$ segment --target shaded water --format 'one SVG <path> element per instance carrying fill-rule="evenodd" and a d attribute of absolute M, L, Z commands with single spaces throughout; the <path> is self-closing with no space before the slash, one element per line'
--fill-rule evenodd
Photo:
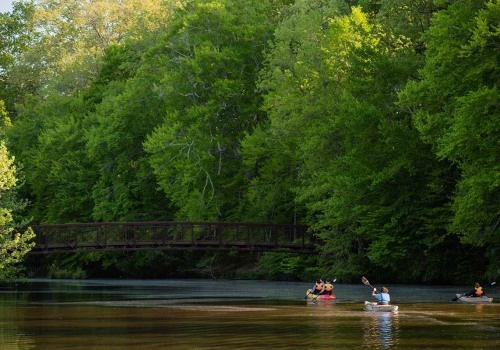
<path fill-rule="evenodd" d="M 245 349 L 386 349 L 500 349 L 500 303 L 480 305 L 459 304 L 449 301 L 455 295 L 471 288 L 412 286 L 390 286 L 393 303 L 400 306 L 398 313 L 376 313 L 363 311 L 363 301 L 371 299 L 371 289 L 363 285 L 336 284 L 337 301 L 309 302 L 303 299 L 309 284 L 255 281 L 174 280 L 103 280 L 69 281 L 33 280 L 26 284 L 20 284 L 16 290 L 0 290 L 0 349 L 10 350 L 25 349 Z M 488 295 L 500 301 L 498 289 L 486 288 Z"/>

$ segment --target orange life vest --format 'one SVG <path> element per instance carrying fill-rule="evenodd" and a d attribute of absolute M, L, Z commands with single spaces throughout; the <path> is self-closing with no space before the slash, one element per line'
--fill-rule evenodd
<path fill-rule="evenodd" d="M 321 283 L 316 283 L 315 288 L 315 289 L 319 291 L 323 290 L 323 287 Z"/>
<path fill-rule="evenodd" d="M 329 283 L 328 283 L 326 284 L 325 285 L 325 291 L 332 291 L 333 289 L 333 285 Z"/>
<path fill-rule="evenodd" d="M 483 293 L 482 287 L 477 287 L 479 288 L 475 288 L 475 294 L 479 296 L 481 296 Z"/>

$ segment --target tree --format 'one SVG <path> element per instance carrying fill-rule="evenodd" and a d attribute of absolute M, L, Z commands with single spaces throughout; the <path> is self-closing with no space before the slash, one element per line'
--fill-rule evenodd
<path fill-rule="evenodd" d="M 243 170 L 240 144 L 245 133 L 253 129 L 262 117 L 260 109 L 260 97 L 255 91 L 256 74 L 262 63 L 262 53 L 270 36 L 273 23 L 269 17 L 273 10 L 268 2 L 249 0 L 237 3 L 229 0 L 204 0 L 189 2 L 172 26 L 171 32 L 164 36 L 156 49 L 158 54 L 157 58 L 164 68 L 162 81 L 155 89 L 157 94 L 161 94 L 165 102 L 165 114 L 162 122 L 148 138 L 144 145 L 158 181 L 163 191 L 179 209 L 177 218 L 187 220 L 215 220 L 220 212 L 225 220 L 239 219 L 239 204 L 246 180 Z"/>
<path fill-rule="evenodd" d="M 26 154 L 30 164 L 29 180 L 34 202 L 31 209 L 34 219 L 41 223 L 55 223 L 86 222 L 91 221 L 91 215 L 93 204 L 91 193 L 91 186 L 96 180 L 96 166 L 86 157 L 84 136 L 88 128 L 88 122 L 85 118 L 82 99 L 77 97 L 61 97 L 53 95 L 45 99 L 43 103 L 37 107 L 37 112 L 43 115 L 45 120 L 42 131 L 38 134 L 35 147 Z"/>
<path fill-rule="evenodd" d="M 167 18 L 179 3 L 162 5 L 160 0 L 142 1 L 133 0 L 121 1 L 42 1 L 34 4 L 34 13 L 30 21 L 37 34 L 38 41 L 12 59 L 8 72 L 13 84 L 22 84 L 33 70 L 21 68 L 26 64 L 37 68 L 39 62 L 44 68 L 35 75 L 40 80 L 34 89 L 24 94 L 13 118 L 14 124 L 8 134 L 9 149 L 27 165 L 26 178 L 29 186 L 23 188 L 29 198 L 33 199 L 30 210 L 37 222 L 67 222 L 109 219 L 114 220 L 125 219 L 121 216 L 104 214 L 94 208 L 107 206 L 104 196 L 96 195 L 98 186 L 110 182 L 99 178 L 99 170 L 106 167 L 106 155 L 113 159 L 116 155 L 109 155 L 109 151 L 92 158 L 95 143 L 106 144 L 108 136 L 127 143 L 131 137 L 109 132 L 98 125 L 116 122 L 113 114 L 119 114 L 120 109 L 108 116 L 97 116 L 96 110 L 107 113 L 107 108 L 122 102 L 126 97 L 135 102 L 134 90 L 117 102 L 116 91 L 122 91 L 126 80 L 136 71 L 140 57 L 151 43 L 147 39 L 153 30 L 166 25 Z M 113 173 L 111 177 L 126 191 L 134 180 L 140 190 L 135 187 L 130 191 L 146 203 L 161 203 L 156 199 L 155 183 L 146 177 L 153 177 L 150 168 L 145 169 L 136 159 L 128 159 L 132 150 L 141 150 L 144 137 L 153 127 L 144 127 L 137 118 L 138 125 L 125 132 L 136 133 L 135 144 L 118 147 L 127 148 L 120 159 L 125 163 L 120 174 Z M 136 211 L 129 208 L 134 205 L 117 206 L 114 212 L 126 214 L 130 220 Z M 142 179 L 136 180 L 121 175 L 130 174 L 129 169 L 139 169 Z M 134 104 L 138 109 L 119 117 L 133 119 L 130 113 L 143 113 L 141 102 Z M 148 210 L 138 209 L 145 218 Z M 146 192 L 144 183 L 150 184 Z M 119 198 L 127 201 L 122 193 Z M 148 196 L 152 197 L 150 201 L 144 200 Z M 138 93 L 147 94 L 147 89 Z"/>
<path fill-rule="evenodd" d="M 252 160 L 257 175 L 253 182 L 272 193 L 283 191 L 293 194 L 292 201 L 305 208 L 301 220 L 307 222 L 322 241 L 322 248 L 325 258 L 323 264 L 332 266 L 347 277 L 369 270 L 400 274 L 403 267 L 407 278 L 432 280 L 442 276 L 425 273 L 435 261 L 426 266 L 420 261 L 441 245 L 447 233 L 443 228 L 448 217 L 447 196 L 450 189 L 445 183 L 447 168 L 437 160 L 411 123 L 409 114 L 395 104 L 398 91 L 419 66 L 421 58 L 417 57 L 410 38 L 398 41 L 392 39 L 392 33 L 382 31 L 372 17 L 355 7 L 348 13 L 340 12 L 338 5 L 322 6 L 298 1 L 291 11 L 292 15 L 282 22 L 276 32 L 276 40 L 260 82 L 270 123 L 247 139 L 247 160 Z M 263 190 L 263 198 L 274 198 Z M 280 176 L 278 182 L 273 174 Z M 412 264 L 407 260 L 420 262 Z"/>
<path fill-rule="evenodd" d="M 314 2 L 306 1 L 297 1 L 294 5 L 282 11 L 282 15 L 276 29 L 273 42 L 259 76 L 258 91 L 264 96 L 263 107 L 269 119 L 262 121 L 255 130 L 247 134 L 243 142 L 243 154 L 247 173 L 251 180 L 249 188 L 245 195 L 245 204 L 244 211 L 247 218 L 267 222 L 291 223 L 306 220 L 304 203 L 297 201 L 297 191 L 303 159 L 302 146 L 307 138 L 305 129 L 322 122 L 313 116 L 325 107 L 317 102 L 324 98 L 324 91 L 314 91 L 318 85 L 327 86 L 329 78 L 323 67 L 316 67 L 324 56 L 320 46 L 324 36 L 325 29 L 331 19 L 348 11 L 341 1 Z M 323 131 L 322 126 L 317 126 L 317 130 Z"/>
<path fill-rule="evenodd" d="M 500 80 L 498 40 L 500 36 L 500 5 L 498 1 L 469 0 L 452 3 L 435 17 L 432 26 L 426 34 L 427 50 L 425 67 L 420 71 L 420 79 L 409 83 L 401 95 L 401 104 L 411 110 L 414 116 L 414 122 L 421 134 L 422 139 L 433 147 L 434 151 L 439 158 L 448 160 L 460 170 L 460 178 L 456 185 L 456 192 L 453 197 L 453 217 L 448 229 L 462 237 L 463 242 L 479 246 L 487 244 L 499 245 L 500 205 L 497 199 L 500 195 L 500 166 L 498 161 L 500 130 L 500 102 L 498 84 Z"/>
<path fill-rule="evenodd" d="M 17 199 L 15 191 L 18 181 L 16 177 L 17 173 L 17 168 L 14 162 L 14 158 L 10 156 L 4 141 L 0 139 L 0 281 L 7 282 L 19 277 L 22 270 L 21 263 L 25 254 L 35 245 L 31 241 L 34 237 L 33 231 L 29 228 L 22 232 L 18 232 L 19 227 L 24 226 L 27 222 L 24 220 L 19 220 L 16 216 L 19 210 L 23 209 L 26 203 Z M 3 121 L 7 118 L 3 101 L 0 101 L 0 117 Z M 2 123 L 0 130 L 6 124 Z"/>
<path fill-rule="evenodd" d="M 40 72 L 38 65 L 32 65 L 28 67 L 24 66 L 16 68 L 21 57 L 30 50 L 30 46 L 37 42 L 37 34 L 33 27 L 33 17 L 35 10 L 34 5 L 31 1 L 21 2 L 15 1 L 13 4 L 13 11 L 10 13 L 0 13 L 0 100 L 4 100 L 7 110 L 11 115 L 15 110 L 14 105 L 22 100 L 25 95 L 35 92 L 38 80 L 37 76 Z M 23 70 L 23 78 L 18 74 Z"/>
<path fill-rule="evenodd" d="M 169 201 L 157 188 L 157 184 L 143 148 L 143 143 L 147 137 L 162 120 L 163 110 L 163 102 L 160 95 L 151 92 L 161 80 L 161 75 L 157 74 L 159 69 L 147 59 L 141 60 L 154 43 L 146 40 L 136 41 L 132 40 L 124 44 L 111 46 L 104 57 L 102 70 L 85 93 L 85 99 L 92 111 L 87 117 L 88 129 L 85 137 L 86 147 L 86 156 L 96 168 L 96 180 L 91 186 L 93 202 L 92 218 L 97 221 L 144 220 L 169 220 L 173 218 L 172 209 Z"/>
<path fill-rule="evenodd" d="M 34 20 L 43 37 L 37 45 L 31 49 L 38 52 L 42 59 L 48 63 L 46 73 L 50 76 L 48 87 L 64 95 L 80 91 L 88 86 L 89 81 L 97 75 L 100 60 L 106 48 L 113 43 L 120 43 L 127 37 L 139 38 L 160 26 L 170 14 L 168 7 L 177 5 L 162 5 L 162 0 L 89 0 L 83 1 L 53 0 L 40 0 L 37 5 Z"/>
<path fill-rule="evenodd" d="M 97 74 L 100 61 L 105 50 L 111 44 L 121 42 L 127 37 L 141 38 L 166 23 L 174 8 L 182 5 L 182 1 L 167 3 L 161 0 L 87 0 L 83 1 L 61 0 L 40 0 L 36 1 L 15 1 L 13 13 L 0 16 L 0 42 L 2 49 L 0 56 L 0 74 L 4 84 L 0 90 L 5 86 L 5 95 L 8 99 L 7 104 L 12 113 L 14 104 L 22 102 L 24 97 L 29 94 L 44 96 L 54 93 L 66 96 L 82 91 Z"/>

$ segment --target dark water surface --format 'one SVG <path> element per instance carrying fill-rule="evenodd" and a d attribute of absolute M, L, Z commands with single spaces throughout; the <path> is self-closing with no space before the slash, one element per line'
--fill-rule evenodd
<path fill-rule="evenodd" d="M 469 287 L 389 285 L 393 302 L 401 307 L 397 313 L 378 313 L 363 311 L 363 301 L 371 299 L 371 289 L 363 284 L 335 284 L 336 301 L 308 302 L 304 298 L 308 284 L 256 281 L 183 280 L 31 280 L 13 289 L 0 289 L 0 350 L 33 349 L 89 349 L 149 349 L 421 349 L 500 349 L 500 302 L 500 288 L 485 288 L 487 294 L 495 299 L 493 304 L 473 305 L 450 302 L 454 294 L 468 291 Z"/>

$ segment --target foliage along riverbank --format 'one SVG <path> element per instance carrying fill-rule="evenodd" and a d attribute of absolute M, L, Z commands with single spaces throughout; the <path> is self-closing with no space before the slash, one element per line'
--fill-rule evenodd
<path fill-rule="evenodd" d="M 22 215 L 35 223 L 170 220 L 273 222 L 308 224 L 323 243 L 319 257 L 274 256 L 269 253 L 255 260 L 271 274 L 283 270 L 288 279 L 334 274 L 347 280 L 371 271 L 392 280 L 457 283 L 500 276 L 500 202 L 498 55 L 499 2 L 495 0 L 422 1 L 186 0 L 165 3 L 159 0 L 93 1 L 82 3 L 40 0 L 15 2 L 13 13 L 1 14 L 0 99 L 6 103 L 5 138 L 10 152 L 23 167 L 25 183 L 19 195 L 31 202 Z M 231 261 L 231 254 L 181 256 L 138 253 L 124 256 L 77 256 L 45 259 L 46 267 L 54 266 L 55 271 L 72 265 L 91 275 L 101 269 L 126 271 L 130 266 L 182 270 L 182 265 L 207 267 Z"/>
<path fill-rule="evenodd" d="M 299 281 L 310 282 L 322 278 L 335 278 L 345 283 L 358 283 L 361 278 L 357 275 L 345 275 L 345 270 L 337 269 L 323 265 L 324 261 L 317 256 L 307 254 L 301 255 L 285 253 L 227 252 L 195 252 L 191 251 L 159 252 L 144 251 L 140 252 L 108 253 L 87 253 L 71 255 L 63 254 L 49 257 L 31 256 L 27 258 L 28 277 L 64 279 L 111 278 L 136 279 L 164 279 L 173 278 L 267 280 L 278 281 Z M 404 276 L 388 274 L 384 271 L 368 270 L 364 272 L 381 283 L 449 284 L 472 284 L 477 281 L 477 275 L 445 275 L 446 271 L 442 274 L 441 279 L 431 280 L 409 279 Z M 488 284 L 491 280 L 480 278 L 481 283 Z"/>

